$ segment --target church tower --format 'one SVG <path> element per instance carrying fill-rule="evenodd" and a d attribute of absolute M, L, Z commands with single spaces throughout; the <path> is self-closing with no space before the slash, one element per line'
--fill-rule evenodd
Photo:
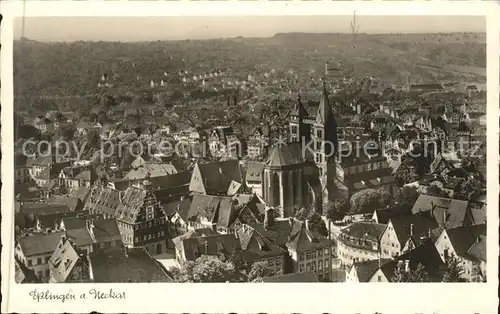
<path fill-rule="evenodd" d="M 289 121 L 289 142 L 296 142 L 301 143 L 303 142 L 307 144 L 310 139 L 310 128 L 308 124 L 306 124 L 304 120 L 309 116 L 301 101 L 300 93 L 299 93 L 297 101 L 293 109 L 290 114 Z"/>
<path fill-rule="evenodd" d="M 336 154 L 338 150 L 337 125 L 330 106 L 328 93 L 326 89 L 326 82 L 323 82 L 323 90 L 312 131 L 312 136 L 314 156 L 314 160 L 319 172 L 319 178 L 322 186 L 323 204 L 325 204 L 332 199 L 335 186 L 335 176 L 336 172 L 335 161 Z"/>

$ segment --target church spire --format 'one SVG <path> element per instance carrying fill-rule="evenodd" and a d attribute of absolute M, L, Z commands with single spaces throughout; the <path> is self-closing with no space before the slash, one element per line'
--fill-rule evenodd
<path fill-rule="evenodd" d="M 330 106 L 328 93 L 327 91 L 326 84 L 326 80 L 323 80 L 323 89 L 316 118 L 316 123 L 323 124 L 325 124 L 333 118 L 333 114 Z"/>

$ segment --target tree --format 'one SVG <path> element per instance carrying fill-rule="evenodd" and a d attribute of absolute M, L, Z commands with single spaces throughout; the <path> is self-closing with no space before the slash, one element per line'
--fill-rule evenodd
<path fill-rule="evenodd" d="M 391 196 L 390 193 L 383 189 L 366 189 L 358 192 L 351 197 L 351 204 L 350 213 L 353 214 L 369 213 L 376 209 L 384 207 L 390 204 L 391 200 Z"/>
<path fill-rule="evenodd" d="M 171 267 L 171 272 L 177 282 L 205 283 L 222 282 L 234 282 L 243 281 L 243 275 L 237 271 L 231 262 L 224 262 L 214 256 L 203 255 L 195 261 L 187 261 L 182 264 L 181 268 L 177 270 Z"/>
<path fill-rule="evenodd" d="M 276 275 L 276 271 L 272 268 L 269 267 L 267 262 L 263 261 L 259 261 L 261 262 L 257 262 L 253 263 L 247 277 L 247 281 L 250 282 L 259 282 L 265 277 L 269 277 L 274 276 Z"/>
<path fill-rule="evenodd" d="M 443 282 L 464 282 L 466 281 L 462 276 L 464 272 L 459 259 L 453 254 L 446 256 L 444 265 L 438 270 L 441 276 Z"/>
<path fill-rule="evenodd" d="M 86 136 L 87 142 L 90 147 L 96 148 L 100 148 L 100 136 L 98 131 L 94 129 L 90 130 L 89 130 Z"/>
<path fill-rule="evenodd" d="M 325 215 L 329 221 L 328 226 L 328 230 L 329 238 L 331 238 L 331 224 L 332 222 L 342 220 L 349 210 L 349 203 L 347 199 L 342 197 L 336 199 L 332 202 L 328 203 L 326 208 Z"/>
<path fill-rule="evenodd" d="M 430 185 L 426 190 L 425 194 L 431 196 L 447 198 L 449 197 L 449 194 L 447 192 L 443 190 L 439 187 L 435 185 Z"/>
<path fill-rule="evenodd" d="M 420 195 L 416 187 L 412 186 L 404 186 L 397 190 L 394 194 L 394 201 L 398 203 L 399 204 L 414 204 L 417 199 Z"/>
<path fill-rule="evenodd" d="M 391 278 L 391 282 L 427 282 L 431 281 L 430 277 L 425 268 L 420 262 L 415 270 L 409 269 L 405 269 L 405 261 L 398 261 L 398 263 L 394 270 L 393 278 Z"/>

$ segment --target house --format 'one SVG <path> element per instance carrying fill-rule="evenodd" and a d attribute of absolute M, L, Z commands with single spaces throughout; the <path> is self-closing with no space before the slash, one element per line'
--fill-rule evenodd
<path fill-rule="evenodd" d="M 64 232 L 55 232 L 57 233 L 41 234 L 37 234 L 20 238 L 15 248 L 15 257 L 35 273 L 37 278 L 44 282 L 48 282 L 50 275 L 48 262 L 56 248 Z"/>
<path fill-rule="evenodd" d="M 478 224 L 479 223 L 483 223 L 482 218 L 474 215 L 470 208 L 468 201 L 424 195 L 420 195 L 412 208 L 412 214 L 424 213 L 433 218 L 441 227 L 449 229 L 462 226 Z"/>
<path fill-rule="evenodd" d="M 190 183 L 189 190 L 193 192 L 209 195 L 226 195 L 231 196 L 237 194 L 242 187 L 244 183 L 239 162 L 238 160 L 228 160 L 224 161 L 207 163 L 196 163 L 193 170 Z"/>
<path fill-rule="evenodd" d="M 411 211 L 412 205 L 408 204 L 400 204 L 402 205 L 397 205 L 390 207 L 379 209 L 377 209 L 373 212 L 372 221 L 378 224 L 387 224 L 391 218 L 399 217 L 400 216 L 411 215 L 412 213 Z"/>
<path fill-rule="evenodd" d="M 431 217 L 427 215 L 420 214 L 418 215 L 409 215 L 397 217 L 390 219 L 380 238 L 380 252 L 381 258 L 392 258 L 403 254 L 422 244 L 425 240 L 430 238 L 433 239 L 437 237 L 436 233 L 440 232 L 438 223 Z"/>
<path fill-rule="evenodd" d="M 269 240 L 250 225 L 245 224 L 236 231 L 236 236 L 240 243 L 241 251 L 239 255 L 250 268 L 253 263 L 260 262 L 265 262 L 269 268 L 273 269 L 276 275 L 283 274 L 285 273 L 285 255 L 287 251 Z"/>
<path fill-rule="evenodd" d="M 233 253 L 239 250 L 239 243 L 234 234 L 212 234 L 211 232 L 199 231 L 189 232 L 173 239 L 173 241 L 175 248 L 176 261 L 181 265 L 187 261 L 194 261 L 203 255 L 217 256 L 221 261 L 227 261 Z"/>
<path fill-rule="evenodd" d="M 425 281 L 434 282 L 441 282 L 440 270 L 443 264 L 435 247 L 432 240 L 426 240 L 422 245 L 394 259 L 383 259 L 360 262 L 353 264 L 346 275 L 346 282 L 392 282 L 396 281 L 396 271 L 402 273 L 415 271 L 420 264 L 424 269 L 428 276 Z"/>
<path fill-rule="evenodd" d="M 298 272 L 311 271 L 315 272 L 318 276 L 319 281 L 330 281 L 332 272 L 332 245 L 331 241 L 310 229 L 308 221 L 303 222 L 292 218 L 289 219 L 290 227 L 290 231 L 286 245 L 285 244 L 292 261 L 292 272 Z"/>
<path fill-rule="evenodd" d="M 248 138 L 247 143 L 248 156 L 251 158 L 255 158 L 264 157 L 267 153 L 267 149 L 270 144 L 270 128 L 266 126 L 258 126 Z"/>
<path fill-rule="evenodd" d="M 188 229 L 203 228 L 207 227 L 221 233 L 230 233 L 234 232 L 234 224 L 240 205 L 237 200 L 230 197 L 197 194 L 193 194 L 191 202 L 185 218 Z"/>
<path fill-rule="evenodd" d="M 75 244 L 70 239 L 63 235 L 54 252 L 48 261 L 50 276 L 49 283 L 67 283 L 90 282 L 90 276 L 86 252 L 79 250 Z"/>
<path fill-rule="evenodd" d="M 143 283 L 160 282 L 164 283 L 173 281 L 161 263 L 156 260 L 143 248 L 126 248 L 117 248 L 109 250 L 101 250 L 93 253 L 88 256 L 90 275 L 90 281 L 97 283 Z"/>
<path fill-rule="evenodd" d="M 61 170 L 62 169 L 69 166 L 70 163 L 68 161 L 64 161 L 56 160 L 56 156 L 45 156 L 42 155 L 34 157 L 28 159 L 26 166 L 28 168 L 31 179 L 36 185 L 40 187 L 46 184 L 50 181 L 54 181 L 58 176 Z"/>
<path fill-rule="evenodd" d="M 265 164 L 266 163 L 253 161 L 248 161 L 246 165 L 245 183 L 247 187 L 251 189 L 252 193 L 262 196 L 263 195 L 262 188 L 262 183 L 263 179 L 262 176 Z"/>
<path fill-rule="evenodd" d="M 93 183 L 97 180 L 97 173 L 93 167 L 75 166 L 77 167 L 67 167 L 61 170 L 58 177 L 59 186 L 66 187 L 70 192 L 81 187 L 90 188 Z"/>
<path fill-rule="evenodd" d="M 137 181 L 142 181 L 146 179 L 150 179 L 155 178 L 162 177 L 174 174 L 178 172 L 174 165 L 167 163 L 145 163 L 131 170 L 125 175 L 124 179 L 130 181 L 136 182 Z"/>
<path fill-rule="evenodd" d="M 463 226 L 455 228 L 443 230 L 439 237 L 435 243 L 436 248 L 444 263 L 450 256 L 454 256 L 459 259 L 462 270 L 462 277 L 468 281 L 473 282 L 486 282 L 486 223 L 472 226 Z"/>
<path fill-rule="evenodd" d="M 240 140 L 236 136 L 234 132 L 232 127 L 228 126 L 216 126 L 213 130 L 209 138 L 209 147 L 211 155 L 215 157 L 220 157 L 237 158 L 243 156 L 242 145 Z"/>
<path fill-rule="evenodd" d="M 88 233 L 92 241 L 92 247 L 86 249 L 89 252 L 93 252 L 97 250 L 118 247 L 122 247 L 122 240 L 116 219 L 112 218 L 108 219 L 102 219 L 99 214 L 89 217 L 74 217 L 62 219 L 60 225 L 60 229 L 65 231 L 70 236 L 80 233 L 84 234 Z"/>
<path fill-rule="evenodd" d="M 266 277 L 262 278 L 262 282 L 265 283 L 311 283 L 315 283 L 320 282 L 318 278 L 318 276 L 315 272 L 309 271 L 310 272 L 292 273 L 274 276 L 272 277 Z"/>
<path fill-rule="evenodd" d="M 160 203 L 157 199 L 151 187 L 151 183 L 146 180 L 144 183 L 144 188 L 130 187 L 122 192 L 118 192 L 118 204 L 113 214 L 117 221 L 123 244 L 130 248 L 143 247 L 148 253 L 157 255 L 165 252 L 168 238 L 166 223 L 166 216 Z"/>
<path fill-rule="evenodd" d="M 378 259 L 380 255 L 380 238 L 386 227 L 386 225 L 382 224 L 367 222 L 356 222 L 341 230 L 337 240 L 337 255 L 342 265 L 350 265 L 356 262 L 361 261 Z"/>

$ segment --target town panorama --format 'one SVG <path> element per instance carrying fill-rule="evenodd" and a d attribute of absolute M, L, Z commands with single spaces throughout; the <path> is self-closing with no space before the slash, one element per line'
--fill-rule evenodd
<path fill-rule="evenodd" d="M 486 33 L 364 34 L 354 25 L 351 33 L 278 33 L 265 37 L 245 37 L 134 42 L 102 41 L 44 42 L 24 37 L 14 42 L 15 117 L 15 278 L 17 283 L 202 282 L 486 282 Z"/>

